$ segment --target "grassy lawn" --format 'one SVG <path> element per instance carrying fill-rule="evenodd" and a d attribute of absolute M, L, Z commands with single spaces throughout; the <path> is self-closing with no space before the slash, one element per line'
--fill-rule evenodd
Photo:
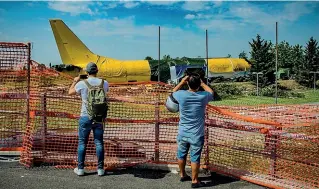
<path fill-rule="evenodd" d="M 229 99 L 223 99 L 225 100 L 211 102 L 210 104 L 213 105 L 220 106 L 218 105 L 229 106 L 234 106 L 247 105 L 251 106 L 256 105 L 271 104 L 275 104 L 275 98 L 271 97 L 255 96 L 240 96 L 236 97 L 234 96 L 233 98 Z M 319 90 L 314 91 L 312 90 L 309 90 L 305 91 L 301 91 L 305 94 L 305 98 L 278 98 L 278 104 L 297 104 L 310 103 L 314 103 L 319 102 Z"/>
<path fill-rule="evenodd" d="M 245 106 L 264 105 L 275 104 L 275 97 L 255 96 L 248 95 L 246 94 L 251 92 L 256 91 L 256 86 L 254 85 L 250 82 L 233 82 L 229 84 L 239 87 L 240 89 L 244 91 L 244 95 L 238 96 L 232 96 L 228 98 L 223 99 L 219 101 L 215 101 L 210 103 L 211 105 L 222 106 L 241 106 L 241 105 Z M 296 98 L 298 97 L 290 98 L 278 98 L 278 104 L 297 104 L 314 103 L 319 102 L 319 90 L 314 91 L 313 89 L 308 89 L 300 85 L 296 82 L 293 80 L 279 80 L 278 83 L 281 86 L 285 87 L 289 90 L 293 91 L 294 92 L 302 93 L 306 96 L 303 98 Z M 216 84 L 219 85 L 219 83 Z"/>

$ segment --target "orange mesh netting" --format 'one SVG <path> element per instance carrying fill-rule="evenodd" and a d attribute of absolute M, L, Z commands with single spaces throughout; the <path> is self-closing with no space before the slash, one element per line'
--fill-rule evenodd
<path fill-rule="evenodd" d="M 25 128 L 27 116 L 28 108 L 27 96 L 28 90 L 28 71 L 27 67 L 30 57 L 30 49 L 28 44 L 18 43 L 0 43 L 0 151 L 17 151 L 21 150 L 22 144 L 22 135 Z"/>
<path fill-rule="evenodd" d="M 319 168 L 319 125 L 318 121 L 319 113 L 319 105 L 272 106 L 220 107 L 209 105 L 207 109 L 205 143 L 201 161 L 202 167 L 220 173 L 232 175 L 251 182 L 274 188 L 318 188 Z M 5 144 L 10 145 L 8 138 L 14 134 L 17 135 L 19 129 L 16 125 L 24 128 L 25 133 L 23 139 L 21 158 L 21 163 L 28 168 L 38 163 L 46 163 L 58 168 L 74 168 L 77 164 L 77 146 L 78 142 L 77 131 L 81 102 L 79 97 L 66 95 L 69 87 L 73 81 L 72 77 L 47 68 L 34 61 L 30 61 L 30 85 L 23 84 L 25 90 L 20 90 L 19 86 L 12 87 L 11 91 L 21 94 L 27 93 L 28 85 L 30 90 L 30 98 L 27 104 L 25 95 L 20 101 L 1 95 L 1 111 L 13 110 L 24 113 L 21 119 L 11 112 L 6 113 L 10 118 L 0 118 L 8 124 L 2 124 L 0 129 L 9 130 L 9 136 L 0 135 Z M 110 84 L 110 91 L 108 95 L 110 106 L 104 135 L 105 155 L 105 168 L 124 167 L 142 163 L 165 164 L 177 164 L 176 154 L 177 148 L 176 139 L 179 114 L 169 113 L 163 104 L 173 87 L 162 83 L 143 82 L 139 83 Z M 96 169 L 97 161 L 92 133 L 91 133 L 87 148 L 86 159 L 86 169 Z M 1 88 L 7 87 L 10 80 L 22 71 L 9 69 L 1 63 Z M 15 53 L 18 49 L 11 44 L 0 46 L 6 50 L 13 48 Z M 16 53 L 9 56 L 18 57 L 20 53 Z M 29 106 L 29 112 L 22 107 Z M 15 143 L 17 147 L 22 143 Z M 1 62 L 4 56 L 0 55 Z"/>

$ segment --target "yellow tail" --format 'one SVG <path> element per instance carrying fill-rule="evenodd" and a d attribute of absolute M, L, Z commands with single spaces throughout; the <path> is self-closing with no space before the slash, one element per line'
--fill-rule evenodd
<path fill-rule="evenodd" d="M 98 56 L 91 52 L 86 46 L 69 28 L 62 20 L 56 19 L 51 19 L 50 23 L 56 42 L 62 61 L 65 64 L 69 64 L 83 68 L 85 67 L 88 62 L 96 62 L 98 58 Z"/>
<path fill-rule="evenodd" d="M 151 76 L 151 72 L 149 62 L 146 60 L 128 60 L 124 61 L 111 58 L 103 56 L 97 55 L 91 52 L 77 36 L 73 33 L 63 21 L 59 19 L 51 19 L 50 23 L 57 45 L 63 64 L 70 64 L 81 68 L 85 68 L 88 63 L 92 62 L 96 63 L 99 69 L 99 75 L 110 82 L 114 82 L 115 83 L 119 82 L 136 81 L 150 81 Z"/>

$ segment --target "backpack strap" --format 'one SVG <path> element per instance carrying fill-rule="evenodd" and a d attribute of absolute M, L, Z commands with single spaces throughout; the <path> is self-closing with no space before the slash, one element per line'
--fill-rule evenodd
<path fill-rule="evenodd" d="M 83 80 L 85 84 L 86 84 L 89 89 L 93 88 L 92 87 L 88 82 L 86 79 L 84 80 Z"/>
<path fill-rule="evenodd" d="M 104 88 L 104 81 L 103 78 L 99 87 L 102 88 Z"/>

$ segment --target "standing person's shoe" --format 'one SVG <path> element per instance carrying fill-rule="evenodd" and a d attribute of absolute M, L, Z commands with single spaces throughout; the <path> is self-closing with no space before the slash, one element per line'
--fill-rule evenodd
<path fill-rule="evenodd" d="M 84 169 L 80 169 L 76 168 L 74 169 L 74 173 L 78 175 L 79 176 L 83 176 L 84 174 Z"/>
<path fill-rule="evenodd" d="M 192 180 L 190 176 L 186 175 L 186 176 L 180 178 L 180 180 L 181 182 L 190 181 Z"/>
<path fill-rule="evenodd" d="M 203 182 L 198 182 L 196 183 L 192 183 L 191 186 L 193 188 L 205 187 L 207 185 Z"/>
<path fill-rule="evenodd" d="M 97 172 L 98 172 L 98 176 L 103 176 L 105 174 L 105 170 L 103 169 L 98 169 Z"/>

